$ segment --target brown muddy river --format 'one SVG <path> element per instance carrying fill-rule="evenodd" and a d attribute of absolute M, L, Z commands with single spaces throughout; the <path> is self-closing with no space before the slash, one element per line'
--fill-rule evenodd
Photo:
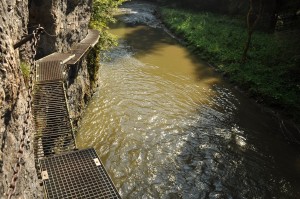
<path fill-rule="evenodd" d="M 200 61 L 168 34 L 163 29 L 153 14 L 154 7 L 148 4 L 132 2 L 124 5 L 119 12 L 119 22 L 111 26 L 111 32 L 119 37 L 119 45 L 104 55 L 109 58 L 101 61 L 99 87 L 86 109 L 77 137 L 79 148 L 94 147 L 123 198 L 182 198 L 186 199 L 211 198 L 300 198 L 300 155 L 299 148 L 288 143 L 281 133 L 280 120 L 265 111 L 261 107 L 245 97 L 230 86 L 206 64 Z"/>

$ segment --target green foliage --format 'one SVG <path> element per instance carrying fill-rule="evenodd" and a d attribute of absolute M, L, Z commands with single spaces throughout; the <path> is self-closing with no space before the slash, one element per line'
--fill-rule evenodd
<path fill-rule="evenodd" d="M 27 84 L 29 80 L 30 76 L 30 64 L 27 63 L 23 61 L 21 61 L 20 66 L 21 71 L 23 75 L 25 83 Z"/>
<path fill-rule="evenodd" d="M 100 38 L 98 43 L 91 51 L 87 56 L 88 68 L 89 75 L 92 86 L 93 87 L 93 83 L 94 85 L 97 80 L 97 75 L 100 65 L 100 51 L 102 50 L 106 50 L 112 46 L 116 45 L 117 44 L 116 39 L 113 35 L 108 32 L 108 24 L 114 22 L 115 22 L 115 20 L 113 16 L 114 10 L 121 4 L 127 0 L 93 0 L 93 9 L 90 24 L 89 23 L 90 28 L 99 30 L 100 34 Z"/>
<path fill-rule="evenodd" d="M 100 47 L 103 51 L 113 45 L 116 45 L 116 39 L 107 31 L 108 29 L 108 24 L 112 22 L 115 22 L 113 15 L 114 10 L 121 4 L 127 0 L 94 0 L 93 3 L 93 10 L 90 23 L 90 28 L 99 30 L 100 32 L 100 41 L 99 39 Z"/>
<path fill-rule="evenodd" d="M 279 106 L 288 110 L 293 110 L 294 113 L 300 110 L 300 79 L 295 77 L 300 76 L 300 70 L 295 60 L 299 62 L 300 58 L 295 57 L 296 51 L 291 49 L 299 48 L 296 43 L 288 42 L 279 37 L 275 34 L 270 34 L 259 32 L 254 33 L 248 55 L 248 60 L 244 65 L 240 62 L 247 35 L 245 24 L 242 20 L 234 19 L 226 16 L 209 13 L 193 12 L 185 10 L 176 9 L 162 8 L 161 13 L 163 20 L 167 26 L 180 36 L 184 38 L 191 49 L 203 59 L 213 63 L 217 69 L 230 78 L 230 80 L 249 90 L 252 95 L 262 99 L 269 104 Z M 295 59 L 290 59 L 293 55 Z"/>

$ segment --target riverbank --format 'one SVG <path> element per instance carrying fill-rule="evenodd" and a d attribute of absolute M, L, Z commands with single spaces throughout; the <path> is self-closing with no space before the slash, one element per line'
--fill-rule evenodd
<path fill-rule="evenodd" d="M 291 38 L 283 37 L 280 33 L 270 34 L 259 32 L 254 33 L 251 47 L 248 54 L 248 61 L 244 64 L 241 63 L 241 58 L 247 35 L 244 20 L 234 19 L 226 16 L 209 13 L 199 12 L 196 13 L 191 11 L 164 7 L 160 9 L 161 18 L 165 25 L 181 38 L 183 38 L 190 49 L 202 59 L 212 64 L 232 82 L 248 92 L 250 96 L 255 98 L 260 102 L 275 108 L 297 122 L 299 122 L 300 101 L 300 82 L 299 78 L 300 72 L 298 65 L 300 60 L 296 53 L 300 50 L 295 44 L 295 40 L 291 41 Z"/>

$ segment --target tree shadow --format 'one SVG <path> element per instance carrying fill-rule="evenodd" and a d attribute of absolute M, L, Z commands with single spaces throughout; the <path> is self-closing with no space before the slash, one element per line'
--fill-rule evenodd
<path fill-rule="evenodd" d="M 162 57 L 166 56 L 160 51 L 165 47 L 169 49 L 169 63 L 167 64 L 172 64 L 182 68 L 186 67 L 185 63 L 194 66 L 195 75 L 199 81 L 208 81 L 213 85 L 222 81 L 221 75 L 215 71 L 213 67 L 207 63 L 202 60 L 189 49 L 182 44 L 176 39 L 174 38 L 161 28 L 153 28 L 145 25 L 139 24 L 125 24 L 124 22 L 118 21 L 117 23 L 110 25 L 111 33 L 120 35 L 119 37 L 129 46 L 133 52 L 135 57 L 138 58 L 144 57 L 150 55 L 159 55 Z M 185 50 L 178 52 L 178 48 L 182 48 Z M 181 62 L 185 58 L 189 62 Z M 126 28 L 126 30 L 122 29 Z M 171 54 L 174 53 L 174 55 Z"/>
<path fill-rule="evenodd" d="M 160 189 L 165 190 L 163 198 L 187 198 L 191 199 L 202 198 L 271 198 L 275 197 L 284 198 L 297 198 L 300 196 L 299 185 L 300 169 L 292 162 L 296 162 L 299 155 L 299 146 L 292 146 L 288 144 L 280 134 L 278 120 L 268 113 L 263 112 L 257 104 L 251 103 L 247 100 L 247 107 L 239 101 L 235 100 L 235 96 L 229 97 L 218 92 L 217 95 L 211 99 L 218 102 L 212 106 L 207 106 L 199 107 L 197 114 L 199 118 L 198 122 L 185 128 L 183 134 L 188 135 L 184 138 L 185 144 L 181 147 L 181 151 L 176 157 L 174 162 L 165 163 L 164 167 L 159 172 L 156 181 L 163 182 Z"/>
<path fill-rule="evenodd" d="M 158 48 L 159 50 L 160 45 L 165 44 L 174 45 L 177 43 L 176 42 L 166 35 L 166 33 L 161 30 L 157 30 L 148 26 L 140 24 L 126 24 L 120 21 L 119 21 L 114 24 L 110 25 L 110 29 L 114 32 L 114 30 L 121 28 L 127 28 L 130 30 L 124 35 L 122 35 L 122 40 L 125 40 L 128 45 L 134 48 L 135 55 L 138 57 L 142 56 L 146 54 L 157 53 Z"/>

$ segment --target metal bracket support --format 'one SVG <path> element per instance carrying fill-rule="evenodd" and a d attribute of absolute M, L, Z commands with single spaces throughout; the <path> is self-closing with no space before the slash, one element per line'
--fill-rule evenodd
<path fill-rule="evenodd" d="M 94 161 L 96 165 L 97 166 L 101 166 L 101 164 L 98 158 L 95 158 Z"/>
<path fill-rule="evenodd" d="M 49 176 L 47 171 L 43 171 L 41 172 L 42 180 L 49 180 Z"/>

